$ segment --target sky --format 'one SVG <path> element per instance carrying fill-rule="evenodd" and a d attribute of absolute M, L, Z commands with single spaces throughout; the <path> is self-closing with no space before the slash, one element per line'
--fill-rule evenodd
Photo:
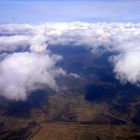
<path fill-rule="evenodd" d="M 1 24 L 8 23 L 34 23 L 55 22 L 70 22 L 74 21 L 93 22 L 133 22 L 135 23 L 140 22 L 140 0 L 68 0 L 17 0 L 0 0 L 0 22 Z"/>

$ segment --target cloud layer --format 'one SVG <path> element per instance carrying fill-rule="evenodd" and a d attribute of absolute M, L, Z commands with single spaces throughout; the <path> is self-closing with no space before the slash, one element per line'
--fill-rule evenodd
<path fill-rule="evenodd" d="M 109 59 L 110 63 L 114 64 L 114 72 L 117 79 L 124 83 L 128 82 L 139 85 L 140 79 L 140 24 L 135 24 L 129 23 L 125 24 L 121 23 L 112 23 L 108 24 L 104 23 L 97 23 L 93 24 L 91 23 L 74 22 L 70 23 L 49 23 L 38 25 L 18 24 L 14 24 L 0 25 L 0 75 L 1 73 L 0 82 L 0 94 L 10 99 L 20 100 L 20 99 L 24 100 L 28 97 L 28 92 L 32 90 L 41 85 L 46 85 L 55 90 L 58 88 L 56 83 L 55 78 L 61 74 L 66 76 L 66 73 L 63 69 L 56 67 L 56 63 L 62 59 L 62 57 L 51 54 L 47 48 L 50 45 L 63 45 L 68 44 L 81 45 L 86 47 L 91 50 L 93 54 L 97 52 L 101 54 L 105 52 L 117 52 L 117 55 L 112 55 Z M 76 77 L 76 74 L 71 75 Z"/>

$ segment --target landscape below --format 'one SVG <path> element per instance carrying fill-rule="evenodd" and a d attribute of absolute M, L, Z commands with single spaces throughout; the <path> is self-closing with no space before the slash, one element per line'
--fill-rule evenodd
<path fill-rule="evenodd" d="M 26 101 L 12 101 L 8 100 L 3 97 L 0 98 L 0 140 L 24 140 L 28 139 L 35 140 L 140 140 L 140 89 L 136 86 L 128 83 L 123 86 L 115 77 L 113 71 L 112 65 L 108 62 L 109 56 L 113 55 L 110 53 L 104 53 L 103 55 L 95 54 L 93 55 L 90 50 L 84 47 L 80 46 L 60 45 L 61 46 L 53 45 L 47 47 L 53 54 L 57 54 L 62 55 L 64 59 L 63 59 L 56 65 L 60 66 L 68 72 L 73 73 L 80 75 L 80 77 L 75 78 L 72 76 L 67 77 L 63 76 L 57 78 L 57 82 L 60 89 L 58 93 L 49 88 L 36 90 L 31 93 Z"/>

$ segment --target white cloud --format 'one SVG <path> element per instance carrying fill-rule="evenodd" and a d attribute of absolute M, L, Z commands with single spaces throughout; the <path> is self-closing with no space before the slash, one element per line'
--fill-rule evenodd
<path fill-rule="evenodd" d="M 69 76 L 76 79 L 82 79 L 81 76 L 75 73 L 70 73 Z"/>
<path fill-rule="evenodd" d="M 60 68 L 55 67 L 56 62 L 60 60 L 62 58 L 59 56 L 55 55 L 51 56 L 47 55 L 32 53 L 25 52 L 23 53 L 14 53 L 8 56 L 2 61 L 0 63 L 0 75 L 1 73 L 0 82 L 0 94 L 10 99 L 19 100 L 24 100 L 27 98 L 28 92 L 37 88 L 41 85 L 47 85 L 53 89 L 56 90 L 58 89 L 55 79 L 58 75 L 62 74 L 63 75 L 66 73 Z"/>
<path fill-rule="evenodd" d="M 140 52 L 124 52 L 126 53 L 122 54 L 112 57 L 111 61 L 114 63 L 114 73 L 116 74 L 116 78 L 119 79 L 124 85 L 126 82 L 130 82 L 130 83 L 139 85 L 140 81 Z"/>
<path fill-rule="evenodd" d="M 16 35 L 14 36 L 4 36 L 0 37 L 0 52 L 5 51 L 11 51 L 12 52 L 16 50 L 21 48 L 22 49 L 26 48 L 27 45 L 29 45 L 29 38 L 26 36 Z"/>
<path fill-rule="evenodd" d="M 138 85 L 140 80 L 140 62 L 139 64 L 140 56 L 140 24 L 124 23 L 109 23 L 111 24 L 103 23 L 90 23 L 74 22 L 69 23 L 49 23 L 38 25 L 18 24 L 14 24 L 0 25 L 0 70 L 2 75 L 3 75 L 0 79 L 0 88 L 3 92 L 5 96 L 11 99 L 25 99 L 27 96 L 27 91 L 32 89 L 38 80 L 39 84 L 46 84 L 53 88 L 57 88 L 55 77 L 61 73 L 65 73 L 62 69 L 54 67 L 58 60 L 58 56 L 55 60 L 54 57 L 55 56 L 46 54 L 48 50 L 47 49 L 48 45 L 74 44 L 84 46 L 90 49 L 93 54 L 98 52 L 102 54 L 102 53 L 107 51 L 112 52 L 118 51 L 118 55 L 112 56 L 110 60 L 114 67 L 114 73 L 116 74 L 116 78 L 120 80 L 123 83 L 129 82 Z M 26 80 L 29 81 L 28 87 L 25 82 Z M 44 74 L 48 76 L 45 80 L 44 78 Z M 19 52 L 11 54 L 16 51 L 19 50 Z M 38 67 L 36 72 L 35 67 Z M 7 54 L 4 52 L 10 52 L 11 52 Z M 15 63 L 17 65 L 10 65 Z M 22 94 L 15 94 L 17 93 L 24 93 Z M 31 76 L 30 80 L 27 79 Z M 10 71 L 11 68 L 14 71 Z M 70 76 L 76 76 L 75 74 Z M 14 81 L 12 84 L 12 79 Z M 16 85 L 18 85 L 18 89 Z"/>

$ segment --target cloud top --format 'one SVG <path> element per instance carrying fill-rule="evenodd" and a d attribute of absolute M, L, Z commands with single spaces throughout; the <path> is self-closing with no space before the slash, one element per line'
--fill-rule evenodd
<path fill-rule="evenodd" d="M 0 63 L 0 71 L 1 75 L 0 82 L 0 93 L 6 97 L 10 99 L 20 100 L 19 99 L 25 100 L 27 97 L 27 92 L 36 89 L 41 85 L 47 85 L 51 88 L 57 90 L 58 87 L 57 86 L 55 79 L 55 77 L 59 75 L 60 74 L 65 74 L 65 72 L 60 68 L 56 68 L 55 66 L 56 62 L 60 60 L 62 58 L 59 56 L 52 56 L 39 54 L 33 53 L 23 52 L 25 53 L 14 53 L 8 56 L 2 61 Z"/>

